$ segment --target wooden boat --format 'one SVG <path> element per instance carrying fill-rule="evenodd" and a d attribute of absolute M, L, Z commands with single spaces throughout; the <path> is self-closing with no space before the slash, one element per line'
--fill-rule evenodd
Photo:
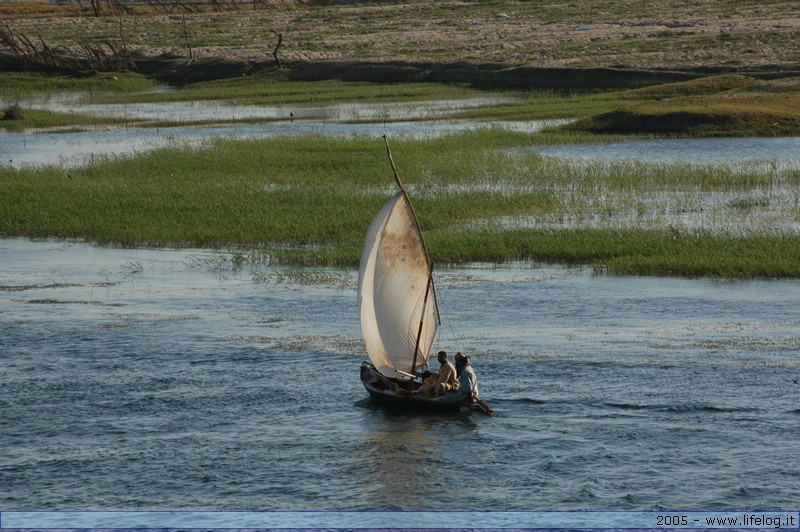
<path fill-rule="evenodd" d="M 367 230 L 359 268 L 358 293 L 361 328 L 370 362 L 364 362 L 361 367 L 361 380 L 372 400 L 378 405 L 421 411 L 448 412 L 466 412 L 477 410 L 491 415 L 492 410 L 485 402 L 478 400 L 466 402 L 453 400 L 453 396 L 434 397 L 426 393 L 419 393 L 423 376 L 428 370 L 428 359 L 440 321 L 432 268 L 417 218 L 405 189 L 397 173 L 387 141 L 387 153 L 399 189 L 378 212 Z"/>
<path fill-rule="evenodd" d="M 422 384 L 418 380 L 386 378 L 369 362 L 364 361 L 361 367 L 361 379 L 373 402 L 379 406 L 424 412 L 465 413 L 476 411 L 489 415 L 493 415 L 493 411 L 488 404 L 481 400 L 470 402 L 461 402 L 447 400 L 446 396 L 434 397 L 425 393 L 416 392 Z"/>

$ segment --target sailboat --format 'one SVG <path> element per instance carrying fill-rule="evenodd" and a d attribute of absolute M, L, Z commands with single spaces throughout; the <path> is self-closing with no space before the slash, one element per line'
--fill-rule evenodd
<path fill-rule="evenodd" d="M 433 397 L 427 393 L 420 393 L 422 378 L 428 370 L 428 360 L 438 327 L 441 322 L 434 281 L 432 264 L 427 251 L 417 217 L 404 186 L 399 177 L 387 142 L 387 154 L 399 189 L 376 214 L 367 231 L 360 261 L 358 284 L 358 295 L 362 335 L 370 361 L 362 363 L 360 377 L 372 401 L 378 405 L 422 411 L 449 412 L 467 412 L 475 410 L 491 414 L 491 408 L 483 401 L 456 401 L 446 396 Z"/>

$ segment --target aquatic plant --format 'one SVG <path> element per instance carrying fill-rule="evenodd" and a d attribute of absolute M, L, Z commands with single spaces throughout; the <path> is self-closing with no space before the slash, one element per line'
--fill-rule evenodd
<path fill-rule="evenodd" d="M 533 260 L 591 264 L 601 272 L 747 277 L 800 276 L 797 202 L 800 173 L 772 168 L 736 168 L 666 164 L 591 162 L 583 165 L 543 156 L 520 148 L 541 140 L 539 136 L 489 129 L 430 140 L 394 139 L 394 158 L 413 198 L 436 262 Z M 0 235 L 9 236 L 80 238 L 102 244 L 209 247 L 232 251 L 225 259 L 232 265 L 249 263 L 354 266 L 358 262 L 363 236 L 372 217 L 394 189 L 380 138 L 307 136 L 249 140 L 219 140 L 194 148 L 177 146 L 128 157 L 111 157 L 77 169 L 0 167 Z"/>

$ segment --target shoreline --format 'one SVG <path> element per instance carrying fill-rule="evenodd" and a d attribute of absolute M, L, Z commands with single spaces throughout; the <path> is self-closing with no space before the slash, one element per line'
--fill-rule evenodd
<path fill-rule="evenodd" d="M 768 65 L 741 67 L 728 66 L 642 69 L 615 67 L 553 67 L 508 65 L 500 63 L 439 62 L 389 61 L 296 61 L 283 63 L 279 69 L 273 61 L 231 59 L 222 56 L 191 60 L 170 54 L 160 56 L 131 58 L 131 71 L 137 72 L 163 83 L 177 86 L 265 73 L 285 78 L 288 81 L 325 81 L 332 80 L 385 83 L 438 83 L 463 85 L 485 90 L 528 90 L 543 89 L 564 90 L 629 89 L 661 84 L 682 82 L 713 76 L 731 74 L 746 76 L 766 81 L 800 76 L 800 66 Z M 6 54 L 0 54 L 0 71 L 13 72 L 39 72 L 50 75 L 85 76 L 96 70 L 89 63 L 74 62 L 70 68 L 31 62 Z"/>
<path fill-rule="evenodd" d="M 780 0 L 757 9 L 715 0 L 692 6 L 646 5 L 617 0 L 579 10 L 557 1 L 468 3 L 452 0 L 366 3 L 356 1 L 287 3 L 276 0 L 262 0 L 247 10 L 247 4 L 196 1 L 189 6 L 179 2 L 90 4 L 25 0 L 0 6 L 0 12 L 7 24 L 0 32 L 0 70 L 48 70 L 72 75 L 91 70 L 135 69 L 169 83 L 186 83 L 239 76 L 270 69 L 297 80 L 352 79 L 363 81 L 429 81 L 474 84 L 483 88 L 518 88 L 587 89 L 624 88 L 693 79 L 709 75 L 736 74 L 763 79 L 800 76 L 800 65 L 794 52 L 800 21 L 795 3 Z"/>

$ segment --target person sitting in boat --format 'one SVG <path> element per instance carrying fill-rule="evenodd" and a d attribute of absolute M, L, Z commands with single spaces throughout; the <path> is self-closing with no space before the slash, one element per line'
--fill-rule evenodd
<path fill-rule="evenodd" d="M 461 401 L 471 403 L 479 399 L 477 376 L 470 363 L 469 357 L 458 351 L 455 356 L 455 363 L 459 386 L 456 391 L 447 394 L 445 399 L 449 401 Z"/>
<path fill-rule="evenodd" d="M 437 358 L 440 365 L 439 371 L 436 375 L 432 375 L 424 380 L 420 390 L 421 392 L 432 393 L 434 396 L 443 395 L 458 388 L 458 382 L 456 374 L 456 370 L 452 363 L 447 359 L 447 355 L 445 351 L 439 351 Z"/>

